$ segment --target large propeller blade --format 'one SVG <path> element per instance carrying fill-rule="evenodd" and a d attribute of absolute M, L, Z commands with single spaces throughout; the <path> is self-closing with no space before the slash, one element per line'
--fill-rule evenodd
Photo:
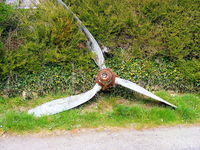
<path fill-rule="evenodd" d="M 78 23 L 78 25 L 81 31 L 85 34 L 88 39 L 87 45 L 90 50 L 94 53 L 95 53 L 96 57 L 94 59 L 95 63 L 99 66 L 100 69 L 102 69 L 106 68 L 104 61 L 105 61 L 102 51 L 99 45 L 93 36 L 89 31 L 82 23 L 82 22 L 71 10 L 62 0 L 57 0 L 60 4 L 64 6 L 73 16 Z"/>
<path fill-rule="evenodd" d="M 43 104 L 39 106 L 28 111 L 29 114 L 33 114 L 34 116 L 39 117 L 46 115 L 51 115 L 68 110 L 72 108 L 76 107 L 90 100 L 97 92 L 101 90 L 101 86 L 97 84 L 92 89 L 86 92 L 81 94 L 68 97 L 64 98 L 57 99 Z"/>
<path fill-rule="evenodd" d="M 166 101 L 150 92 L 136 84 L 130 81 L 123 79 L 117 77 L 115 81 L 116 83 L 117 84 L 118 84 L 125 87 L 137 92 L 152 98 L 156 100 L 166 104 L 174 108 L 176 108 L 176 106 Z"/>
<path fill-rule="evenodd" d="M 88 41 L 87 45 L 88 47 L 96 56 L 94 59 L 96 63 L 99 67 L 101 69 L 98 74 L 96 81 L 96 85 L 90 90 L 84 93 L 64 98 L 57 99 L 43 104 L 39 106 L 28 111 L 28 113 L 38 117 L 45 115 L 51 115 L 71 109 L 80 105 L 90 100 L 96 93 L 102 89 L 104 90 L 105 89 L 113 86 L 115 83 L 125 87 L 142 94 L 152 98 L 156 100 L 166 104 L 174 108 L 176 108 L 176 106 L 168 102 L 148 91 L 136 84 L 130 81 L 122 79 L 117 77 L 117 79 L 115 73 L 110 70 L 112 69 L 106 68 L 106 67 L 104 63 L 105 60 L 102 51 L 100 47 L 95 39 L 89 31 L 82 23 L 80 20 L 71 10 L 62 0 L 57 0 L 60 4 L 64 6 L 73 16 L 78 23 L 78 25 L 81 31 L 84 32 L 87 37 Z"/>

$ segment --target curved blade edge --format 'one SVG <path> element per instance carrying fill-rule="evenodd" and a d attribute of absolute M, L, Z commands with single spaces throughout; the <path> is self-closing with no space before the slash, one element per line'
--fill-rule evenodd
<path fill-rule="evenodd" d="M 178 108 L 176 106 L 166 101 L 150 92 L 136 84 L 130 81 L 124 79 L 118 78 L 116 78 L 116 84 L 118 84 L 125 87 L 137 92 L 152 98 L 156 100 L 164 103 L 174 108 Z"/>
<path fill-rule="evenodd" d="M 58 2 L 59 3 L 64 6 L 64 8 L 68 10 L 73 16 L 74 18 L 78 23 L 78 25 L 80 29 L 86 36 L 88 40 L 87 46 L 92 52 L 96 54 L 96 57 L 94 59 L 95 63 L 99 66 L 100 69 L 102 69 L 106 68 L 104 61 L 105 61 L 102 50 L 101 49 L 99 45 L 93 36 L 90 32 L 86 27 L 87 26 L 84 26 L 82 22 L 72 11 L 62 0 L 57 0 Z"/>
<path fill-rule="evenodd" d="M 81 94 L 68 97 L 64 98 L 57 99 L 52 101 L 48 102 L 36 107 L 36 108 L 31 109 L 27 112 L 30 114 L 33 114 L 34 116 L 39 117 L 46 115 L 51 115 L 65 111 L 71 109 L 80 105 L 90 100 L 97 92 L 101 90 L 101 86 L 97 84 L 92 89 L 86 92 Z"/>

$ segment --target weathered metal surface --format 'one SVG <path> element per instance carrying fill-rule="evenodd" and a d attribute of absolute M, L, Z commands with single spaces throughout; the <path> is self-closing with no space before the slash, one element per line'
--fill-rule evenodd
<path fill-rule="evenodd" d="M 92 98 L 96 93 L 102 89 L 104 90 L 115 85 L 116 84 L 118 84 L 125 87 L 142 94 L 152 98 L 156 100 L 166 104 L 174 108 L 176 108 L 176 106 L 168 102 L 148 91 L 136 84 L 130 81 L 126 80 L 116 77 L 115 73 L 111 71 L 111 69 L 105 67 L 103 54 L 100 47 L 97 42 L 89 31 L 82 23 L 78 17 L 72 12 L 62 0 L 58 0 L 58 2 L 64 6 L 68 11 L 70 11 L 78 23 L 80 29 L 84 32 L 88 39 L 88 46 L 90 50 L 96 54 L 96 58 L 94 60 L 101 70 L 99 72 L 97 76 L 96 83 L 97 83 L 94 87 L 94 88 L 87 92 L 77 95 L 59 99 L 43 104 L 35 108 L 28 111 L 29 114 L 32 114 L 38 117 L 45 115 L 50 115 L 58 113 L 78 106 L 86 102 Z"/>
<path fill-rule="evenodd" d="M 5 0 L 5 2 L 6 4 L 18 6 L 19 4 L 19 0 Z"/>
<path fill-rule="evenodd" d="M 16 6 L 18 8 L 28 9 L 29 8 L 36 8 L 36 4 L 37 5 L 40 3 L 39 0 L 6 0 L 5 3 L 7 4 Z"/>
<path fill-rule="evenodd" d="M 62 98 L 45 103 L 39 106 L 28 111 L 29 114 L 33 114 L 34 116 L 39 117 L 46 115 L 51 115 L 65 111 L 71 109 L 80 105 L 90 100 L 97 92 L 101 90 L 101 85 L 100 87 L 97 83 L 92 89 L 86 92 L 81 94 L 68 97 L 64 98 Z"/>
<path fill-rule="evenodd" d="M 26 8 L 24 9 L 32 8 L 36 8 L 36 4 L 37 5 L 40 3 L 39 0 L 22 0 L 20 4 L 19 8 Z"/>
<path fill-rule="evenodd" d="M 97 76 L 96 83 L 98 83 L 101 87 L 102 85 L 102 90 L 104 90 L 115 85 L 115 81 L 116 75 L 115 73 L 110 70 L 112 69 L 106 68 L 108 69 L 104 69 L 100 70 Z"/>
<path fill-rule="evenodd" d="M 172 107 L 176 108 L 176 106 L 166 101 L 150 92 L 136 84 L 130 81 L 123 79 L 117 77 L 116 80 L 116 84 L 118 84 L 125 87 L 137 92 L 152 98 L 156 100 L 166 104 Z"/>

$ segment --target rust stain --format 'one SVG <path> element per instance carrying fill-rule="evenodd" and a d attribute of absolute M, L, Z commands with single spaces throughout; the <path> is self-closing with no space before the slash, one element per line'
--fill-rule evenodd
<path fill-rule="evenodd" d="M 96 83 L 98 83 L 101 87 L 102 85 L 102 90 L 104 90 L 110 87 L 113 87 L 115 84 L 116 73 L 112 72 L 112 70 L 108 68 L 104 69 L 103 69 L 99 71 L 97 76 Z"/>

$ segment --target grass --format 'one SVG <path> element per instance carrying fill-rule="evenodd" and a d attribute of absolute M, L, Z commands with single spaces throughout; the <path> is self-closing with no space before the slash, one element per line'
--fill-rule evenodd
<path fill-rule="evenodd" d="M 165 99 L 178 106 L 179 107 L 175 110 L 160 103 L 144 97 L 140 95 L 132 95 L 127 99 L 122 96 L 110 96 L 109 93 L 103 92 L 99 94 L 89 102 L 77 108 L 54 115 L 50 116 L 46 116 L 39 118 L 33 116 L 26 113 L 28 109 L 36 106 L 52 99 L 67 96 L 63 94 L 50 95 L 31 100 L 24 100 L 20 97 L 12 98 L 6 98 L 0 97 L 0 131 L 7 132 L 15 132 L 19 133 L 34 132 L 38 132 L 41 130 L 52 130 L 59 129 L 70 130 L 76 128 L 84 128 L 103 127 L 107 126 L 122 127 L 128 127 L 134 125 L 136 128 L 153 127 L 161 125 L 170 125 L 183 124 L 200 123 L 200 94 L 175 94 L 171 95 L 165 91 L 161 91 L 156 93 L 159 96 Z"/>

